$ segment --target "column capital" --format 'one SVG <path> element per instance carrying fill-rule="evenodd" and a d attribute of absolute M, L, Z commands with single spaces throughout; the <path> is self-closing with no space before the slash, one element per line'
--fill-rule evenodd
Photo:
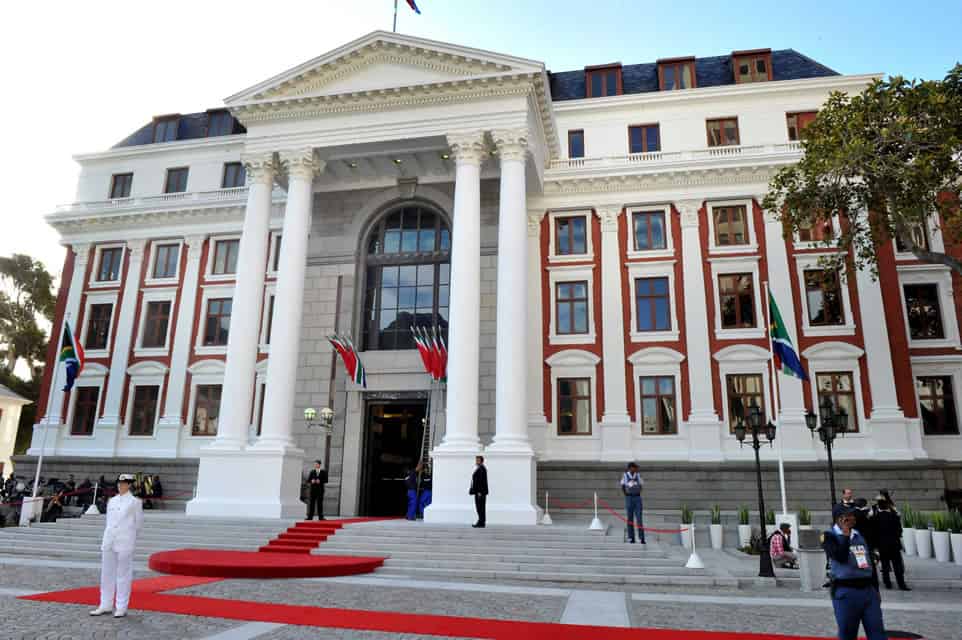
<path fill-rule="evenodd" d="M 259 154 L 242 154 L 242 161 L 245 167 L 248 184 L 258 183 L 263 184 L 272 185 L 274 179 L 280 168 L 272 153 L 261 153 Z"/>
<path fill-rule="evenodd" d="M 142 258 L 145 250 L 147 241 L 144 239 L 131 239 L 126 242 L 126 245 L 132 259 L 137 259 Z"/>
<path fill-rule="evenodd" d="M 681 216 L 681 227 L 697 227 L 699 220 L 699 212 L 703 203 L 701 200 L 682 200 L 673 202 L 675 207 L 679 212 Z"/>
<path fill-rule="evenodd" d="M 76 262 L 80 264 L 85 264 L 89 260 L 91 245 L 90 243 L 72 243 L 69 250 L 71 250 L 75 255 Z"/>
<path fill-rule="evenodd" d="M 617 231 L 618 219 L 625 205 L 620 204 L 605 204 L 603 205 L 596 205 L 594 208 L 595 213 L 601 221 L 601 225 L 602 231 L 609 231 L 607 232 Z"/>
<path fill-rule="evenodd" d="M 207 237 L 206 234 L 195 234 L 184 237 L 184 243 L 188 248 L 188 260 L 199 259 L 203 245 Z"/>
<path fill-rule="evenodd" d="M 469 164 L 480 165 L 483 159 L 485 151 L 484 135 L 482 131 L 475 131 L 473 132 L 463 132 L 447 134 L 447 141 L 456 162 Z"/>
<path fill-rule="evenodd" d="M 523 127 L 515 129 L 498 129 L 491 132 L 492 138 L 496 147 L 501 160 L 518 160 L 523 161 L 526 156 L 528 145 L 528 129 Z"/>
<path fill-rule="evenodd" d="M 289 178 L 299 178 L 307 180 L 312 180 L 324 170 L 325 163 L 317 159 L 312 148 L 305 148 L 297 150 L 280 152 L 280 159 L 287 171 Z"/>
<path fill-rule="evenodd" d="M 527 213 L 528 236 L 535 236 L 539 235 L 541 222 L 545 214 L 545 209 L 529 209 Z"/>

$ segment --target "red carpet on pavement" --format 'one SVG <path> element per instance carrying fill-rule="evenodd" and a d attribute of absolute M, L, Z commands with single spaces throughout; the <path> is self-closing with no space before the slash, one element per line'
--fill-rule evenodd
<path fill-rule="evenodd" d="M 146 611 L 259 622 L 266 622 L 324 628 L 332 628 L 494 640 L 597 640 L 605 638 L 630 640 L 826 640 L 820 637 L 688 630 L 623 628 L 431 615 L 278 604 L 159 593 L 165 589 L 182 588 L 211 581 L 201 578 L 174 577 L 134 581 L 134 591 L 130 604 L 130 611 Z M 99 590 L 96 586 L 21 597 L 26 600 L 74 604 L 95 605 L 99 600 Z"/>

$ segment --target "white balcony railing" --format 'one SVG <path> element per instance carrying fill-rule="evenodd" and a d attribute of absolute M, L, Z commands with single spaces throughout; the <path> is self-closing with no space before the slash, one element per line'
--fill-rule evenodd
<path fill-rule="evenodd" d="M 101 201 L 78 202 L 57 206 L 55 214 L 74 214 L 91 213 L 108 210 L 166 208 L 173 206 L 215 204 L 221 202 L 244 202 L 247 194 L 247 186 L 208 191 L 171 193 L 149 196 L 112 199 Z"/>
<path fill-rule="evenodd" d="M 802 149 L 800 142 L 791 142 L 778 144 L 741 146 L 727 146 L 704 149 L 671 152 L 663 151 L 630 154 L 619 156 L 596 157 L 553 160 L 548 169 L 569 170 L 647 166 L 655 167 L 660 164 L 672 164 L 714 159 L 745 158 L 783 155 L 790 156 L 799 154 Z"/>

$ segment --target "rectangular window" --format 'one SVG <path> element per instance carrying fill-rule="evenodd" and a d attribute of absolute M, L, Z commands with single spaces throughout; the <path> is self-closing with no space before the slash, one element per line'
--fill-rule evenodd
<path fill-rule="evenodd" d="M 278 234 L 275 238 L 274 247 L 274 251 L 272 267 L 272 272 L 277 272 L 279 268 L 279 260 L 280 256 L 282 235 Z"/>
<path fill-rule="evenodd" d="M 556 283 L 556 303 L 557 335 L 587 334 L 589 322 L 588 315 L 588 288 L 586 280 L 578 282 L 563 282 Z"/>
<path fill-rule="evenodd" d="M 171 309 L 171 301 L 152 301 L 147 303 L 144 324 L 142 343 L 142 348 L 162 348 L 166 347 L 166 343 Z"/>
<path fill-rule="evenodd" d="M 748 212 L 745 205 L 727 206 L 712 207 L 714 234 L 714 241 L 716 246 L 748 245 L 750 241 Z"/>
<path fill-rule="evenodd" d="M 89 308 L 89 317 L 87 321 L 87 329 L 84 344 L 84 348 L 88 350 L 103 350 L 108 348 L 108 341 L 110 329 L 113 305 L 109 304 L 91 304 Z"/>
<path fill-rule="evenodd" d="M 726 274 L 718 276 L 719 293 L 720 301 L 721 325 L 723 329 L 752 328 L 756 327 L 755 305 L 752 274 L 746 273 L 744 274 Z"/>
<path fill-rule="evenodd" d="M 214 255 L 212 269 L 212 275 L 226 275 L 236 273 L 237 262 L 239 247 L 239 239 L 232 239 L 230 240 L 219 240 L 214 242 Z"/>
<path fill-rule="evenodd" d="M 130 197 L 133 173 L 124 173 L 122 174 L 115 174 L 112 176 L 110 192 L 110 199 L 126 198 Z"/>
<path fill-rule="evenodd" d="M 944 335 L 939 298 L 938 284 L 911 284 L 903 287 L 911 338 L 916 340 L 943 339 Z"/>
<path fill-rule="evenodd" d="M 790 113 L 786 115 L 788 134 L 789 141 L 800 141 L 804 136 L 804 129 L 814 120 L 817 115 L 817 111 Z"/>
<path fill-rule="evenodd" d="M 100 388 L 95 386 L 78 386 L 75 390 L 76 398 L 74 408 L 74 413 L 71 425 L 71 435 L 89 436 L 93 434 L 98 408 Z"/>
<path fill-rule="evenodd" d="M 849 372 L 826 372 L 816 374 L 817 401 L 820 407 L 825 397 L 831 401 L 834 410 L 837 414 L 840 409 L 844 409 L 849 417 L 846 427 L 847 432 L 857 432 L 859 428 L 853 381 L 853 375 Z"/>
<path fill-rule="evenodd" d="M 746 423 L 752 405 L 758 406 L 762 414 L 763 425 L 767 420 L 765 413 L 765 406 L 763 390 L 763 377 L 759 374 L 734 374 L 726 376 L 726 385 L 728 397 L 729 413 L 728 417 L 730 432 L 733 432 L 735 427 L 739 422 Z"/>
<path fill-rule="evenodd" d="M 231 114 L 227 111 L 212 111 L 208 113 L 208 126 L 207 133 L 208 137 L 228 135 L 232 134 L 234 129 L 234 120 Z"/>
<path fill-rule="evenodd" d="M 660 128 L 658 124 L 642 125 L 629 127 L 629 153 L 640 153 L 660 151 Z"/>
<path fill-rule="evenodd" d="M 825 219 L 819 219 L 812 221 L 808 221 L 799 224 L 798 235 L 799 242 L 820 242 L 834 238 L 834 229 L 831 220 Z"/>
<path fill-rule="evenodd" d="M 134 390 L 134 399 L 129 432 L 130 436 L 153 436 L 157 414 L 157 407 L 159 395 L 159 386 L 136 386 Z"/>
<path fill-rule="evenodd" d="M 641 404 L 641 422 L 643 435 L 664 435 L 677 433 L 676 405 L 675 396 L 675 381 L 673 376 L 648 376 L 640 378 Z"/>
<path fill-rule="evenodd" d="M 669 279 L 665 277 L 657 277 L 655 278 L 639 278 L 635 280 L 637 313 L 637 331 L 641 332 L 656 331 L 667 331 L 671 329 L 670 297 L 669 292 Z"/>
<path fill-rule="evenodd" d="M 770 51 L 763 52 L 754 52 L 750 54 L 742 55 L 734 55 L 735 79 L 737 84 L 756 82 L 761 82 L 770 80 L 771 63 L 770 58 Z"/>
<path fill-rule="evenodd" d="M 221 385 L 197 385 L 192 434 L 196 436 L 216 436 L 219 412 L 221 401 Z"/>
<path fill-rule="evenodd" d="M 205 320 L 203 346 L 222 346 L 227 345 L 229 332 L 232 303 L 231 297 L 221 299 L 212 299 L 208 301 L 207 313 Z"/>
<path fill-rule="evenodd" d="M 667 90 L 686 89 L 696 87 L 695 68 L 695 58 L 685 58 L 663 61 L 659 61 L 658 65 L 659 69 L 659 75 L 660 89 L 664 91 Z"/>
<path fill-rule="evenodd" d="M 921 410 L 921 416 L 925 435 L 959 435 L 959 428 L 951 376 L 923 376 L 916 379 L 918 393 Z"/>
<path fill-rule="evenodd" d="M 585 154 L 584 139 L 584 134 L 583 130 L 573 130 L 568 132 L 568 144 L 569 158 L 574 159 L 583 158 Z"/>
<path fill-rule="evenodd" d="M 587 254 L 587 216 L 571 216 L 555 218 L 555 248 L 555 254 L 561 256 Z"/>
<path fill-rule="evenodd" d="M 622 93 L 622 81 L 621 72 L 622 70 L 620 66 L 612 66 L 602 68 L 586 69 L 586 97 L 599 97 L 619 95 Z"/>
<path fill-rule="evenodd" d="M 557 379 L 558 387 L 558 435 L 590 435 L 592 430 L 591 423 L 591 394 L 589 378 L 561 378 Z"/>
<path fill-rule="evenodd" d="M 843 325 L 845 321 L 842 305 L 840 280 L 837 271 L 821 270 L 804 270 L 804 276 L 809 323 L 812 326 L 820 326 Z"/>
<path fill-rule="evenodd" d="M 912 241 L 917 248 L 927 251 L 929 250 L 928 236 L 924 226 L 920 224 L 910 226 L 909 231 Z M 901 253 L 911 253 L 911 249 L 897 234 L 895 239 L 896 245 L 896 250 Z"/>
<path fill-rule="evenodd" d="M 269 298 L 266 322 L 265 340 L 265 344 L 269 345 L 271 340 L 272 324 L 275 301 L 275 296 L 271 295 Z"/>
<path fill-rule="evenodd" d="M 111 247 L 100 250 L 100 259 L 97 271 L 97 282 L 111 282 L 120 280 L 120 275 L 122 263 L 123 251 L 123 247 Z"/>
<path fill-rule="evenodd" d="M 738 123 L 737 118 L 723 118 L 721 119 L 712 119 L 706 121 L 709 147 L 740 145 Z"/>
<path fill-rule="evenodd" d="M 180 168 L 172 168 L 167 170 L 167 175 L 165 185 L 165 194 L 186 192 L 187 188 L 188 168 L 182 167 Z"/>
<path fill-rule="evenodd" d="M 153 268 L 151 277 L 155 279 L 164 279 L 176 277 L 178 269 L 180 244 L 175 243 L 170 244 L 160 244 L 156 246 Z"/>
<path fill-rule="evenodd" d="M 179 126 L 179 118 L 168 118 L 154 121 L 154 134 L 153 143 L 167 142 L 176 140 Z"/>
<path fill-rule="evenodd" d="M 641 211 L 632 213 L 632 219 L 634 235 L 634 247 L 635 251 L 655 250 L 667 248 L 667 231 L 664 211 L 657 211 L 649 212 Z"/>
<path fill-rule="evenodd" d="M 224 164 L 222 184 L 222 188 L 229 188 L 244 187 L 246 180 L 246 171 L 244 165 L 239 162 L 230 162 Z"/>

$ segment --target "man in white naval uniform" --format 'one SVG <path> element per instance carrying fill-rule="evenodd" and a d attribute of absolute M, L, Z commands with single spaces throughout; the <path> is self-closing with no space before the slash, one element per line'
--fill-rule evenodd
<path fill-rule="evenodd" d="M 110 499 L 107 504 L 105 528 L 102 545 L 102 564 L 100 605 L 89 614 L 97 616 L 114 611 L 114 618 L 125 617 L 130 597 L 133 571 L 132 558 L 138 533 L 143 524 L 142 502 L 129 491 L 134 476 L 127 474 L 121 474 L 118 479 L 118 494 Z M 116 595 L 116 608 L 113 606 Z"/>

